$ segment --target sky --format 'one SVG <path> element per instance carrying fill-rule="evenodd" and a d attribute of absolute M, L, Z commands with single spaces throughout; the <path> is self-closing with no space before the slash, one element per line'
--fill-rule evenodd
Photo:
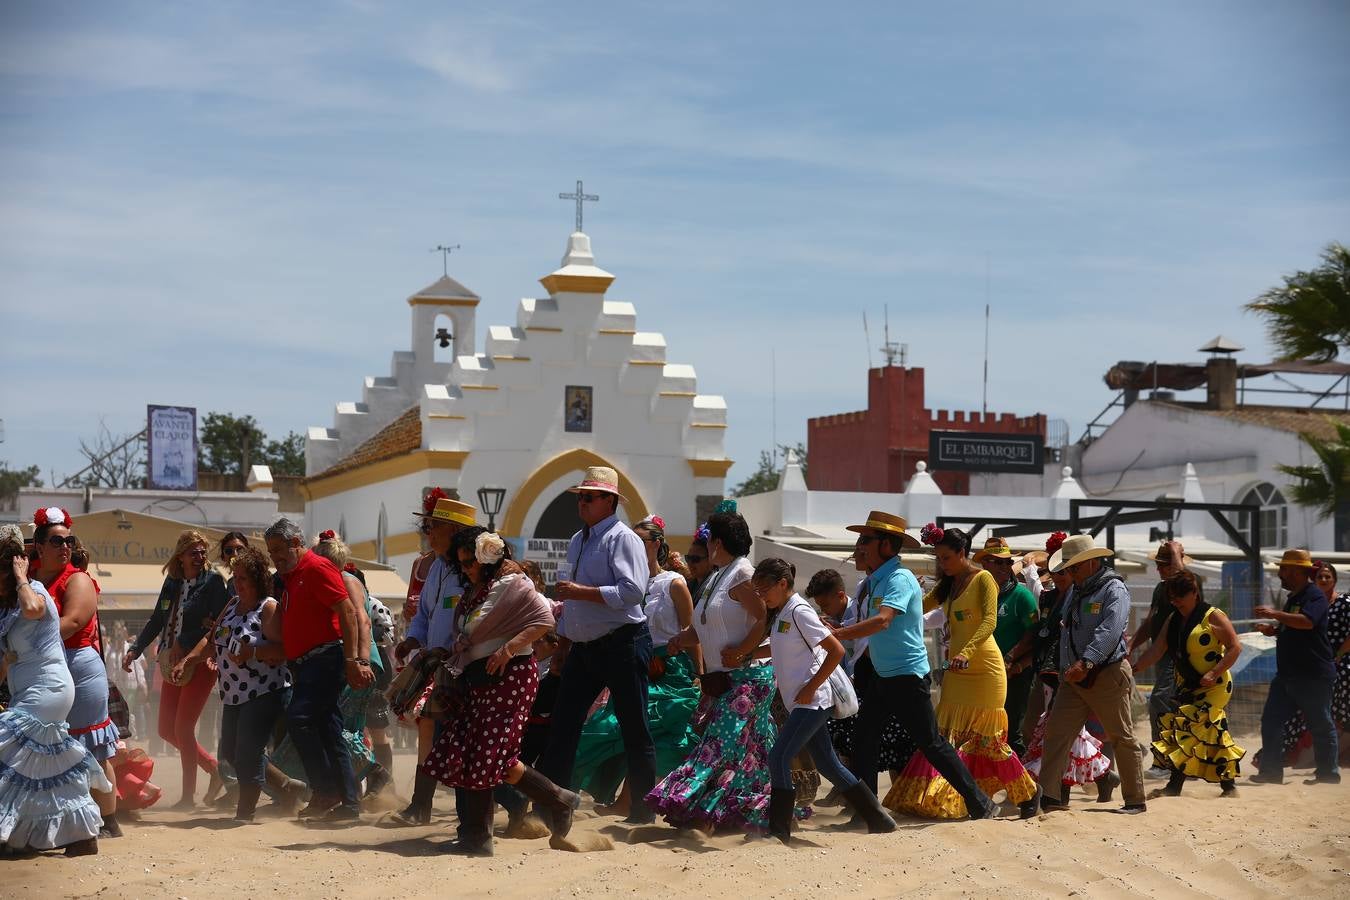
<path fill-rule="evenodd" d="M 636 304 L 639 330 L 663 332 L 672 361 L 696 367 L 700 391 L 727 397 L 732 484 L 750 473 L 762 448 L 806 439 L 806 418 L 865 408 L 867 365 L 881 363 L 882 321 L 926 374 L 930 409 L 981 408 L 985 301 L 992 307 L 988 408 L 1065 420 L 1074 438 L 1112 397 L 1101 377 L 1116 360 L 1200 361 L 1199 346 L 1221 332 L 1248 348 L 1238 359 L 1262 363 L 1272 355 L 1260 320 L 1240 307 L 1291 271 L 1313 267 L 1327 242 L 1350 242 L 1350 6 L 1335 0 L 1028 4 L 806 3 L 54 3 L 13 0 L 0 5 L 0 306 L 5 318 L 2 460 L 62 476 L 80 467 L 79 439 L 142 428 L 147 402 L 254 415 L 273 436 L 331 422 L 334 402 L 360 399 L 362 377 L 388 374 L 391 352 L 408 346 L 408 296 L 442 274 L 435 244 L 459 244 L 449 272 L 483 297 L 477 327 L 514 323 L 518 298 L 544 294 L 536 280 L 556 267 L 573 224 L 573 206 L 556 198 L 579 178 L 602 200 L 585 211 L 598 264 L 618 276 L 608 296 Z"/>

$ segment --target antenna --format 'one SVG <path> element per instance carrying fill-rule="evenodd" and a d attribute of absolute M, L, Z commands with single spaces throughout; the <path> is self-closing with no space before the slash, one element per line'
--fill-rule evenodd
<path fill-rule="evenodd" d="M 989 256 L 986 252 L 985 293 L 986 297 L 985 314 L 984 355 L 982 397 L 982 416 L 987 416 L 988 412 L 987 401 L 989 362 L 990 304 L 989 300 L 990 290 Z"/>
<path fill-rule="evenodd" d="M 440 252 L 443 257 L 443 276 L 448 277 L 448 256 L 452 251 L 460 249 L 460 245 L 438 245 L 429 252 Z"/>
<path fill-rule="evenodd" d="M 868 365 L 869 371 L 872 367 L 870 332 L 868 326 L 867 318 L 865 309 L 862 314 L 868 358 Z"/>
<path fill-rule="evenodd" d="M 888 303 L 884 308 L 885 321 L 884 322 L 884 342 L 882 348 L 883 356 L 887 367 L 894 367 L 897 359 L 900 355 L 900 345 L 892 342 L 889 336 L 889 324 Z"/>
<path fill-rule="evenodd" d="M 776 454 L 778 448 L 776 422 L 776 348 L 771 348 L 771 413 L 772 467 L 776 472 Z"/>

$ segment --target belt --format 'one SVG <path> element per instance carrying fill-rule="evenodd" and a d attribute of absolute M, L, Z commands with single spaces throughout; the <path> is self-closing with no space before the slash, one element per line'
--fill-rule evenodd
<path fill-rule="evenodd" d="M 331 648 L 336 646 L 341 647 L 341 641 L 330 641 L 313 648 L 291 662 L 297 665 L 301 664 L 327 651 Z"/>
<path fill-rule="evenodd" d="M 638 623 L 628 623 L 596 638 L 586 641 L 573 641 L 574 645 L 581 646 L 599 645 L 603 642 L 635 636 L 639 630 L 647 627 L 645 622 Z"/>

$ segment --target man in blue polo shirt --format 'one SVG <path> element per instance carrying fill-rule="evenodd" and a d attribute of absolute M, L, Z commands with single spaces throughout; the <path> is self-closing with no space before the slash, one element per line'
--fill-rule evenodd
<path fill-rule="evenodd" d="M 859 598 L 859 623 L 834 631 L 840 641 L 868 638 L 867 652 L 876 674 L 863 688 L 851 756 L 850 770 L 875 794 L 877 789 L 877 756 L 883 727 L 894 714 L 928 761 L 963 797 L 971 819 L 990 818 L 998 808 L 980 789 L 950 743 L 940 734 L 930 694 L 931 676 L 923 632 L 923 595 L 913 574 L 900 565 L 900 548 L 920 546 L 907 532 L 904 518 L 874 509 L 864 524 L 847 528 L 860 535 L 854 548 L 857 558 L 870 575 Z"/>
<path fill-rule="evenodd" d="M 1316 764 L 1315 777 L 1306 783 L 1339 783 L 1341 779 L 1338 764 L 1338 739 L 1331 712 L 1332 694 L 1337 672 L 1326 623 L 1330 602 L 1313 581 L 1314 565 L 1308 550 L 1292 549 L 1284 552 L 1278 572 L 1282 587 L 1289 593 L 1283 611 L 1267 606 L 1256 606 L 1254 615 L 1277 622 L 1256 626 L 1263 634 L 1276 637 L 1277 674 L 1271 683 L 1261 719 L 1262 745 L 1260 771 L 1248 779 L 1249 783 L 1283 783 L 1282 735 L 1285 722 L 1297 711 L 1303 710 L 1312 740 Z"/>

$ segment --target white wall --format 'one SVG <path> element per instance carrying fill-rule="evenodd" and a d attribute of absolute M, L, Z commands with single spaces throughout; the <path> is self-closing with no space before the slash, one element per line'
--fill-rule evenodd
<path fill-rule="evenodd" d="M 264 528 L 278 517 L 278 495 L 270 491 L 248 492 L 199 492 L 95 488 L 89 490 L 89 501 L 87 505 L 85 488 L 22 488 L 18 502 L 20 518 L 28 522 L 34 510 L 49 506 L 64 507 L 73 515 L 119 509 L 172 519 L 183 523 L 227 530 L 250 530 Z"/>

